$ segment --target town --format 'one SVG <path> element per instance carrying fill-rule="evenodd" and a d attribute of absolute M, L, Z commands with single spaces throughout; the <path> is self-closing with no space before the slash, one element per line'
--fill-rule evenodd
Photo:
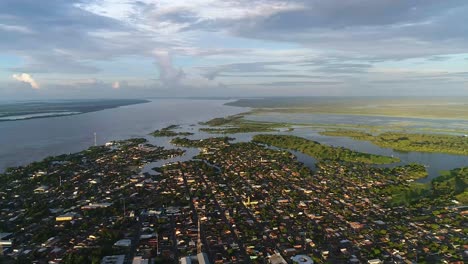
<path fill-rule="evenodd" d="M 270 148 L 255 142 L 232 143 L 229 137 L 198 139 L 174 138 L 175 146 L 200 148 L 200 154 L 192 160 L 167 164 L 153 169 L 153 173 L 142 173 L 142 168 L 152 162 L 184 154 L 182 149 L 168 150 L 148 144 L 143 138 L 114 142 L 75 154 L 54 157 L 22 167 L 11 169 L 1 176 L 3 184 L 0 188 L 0 232 L 2 261 L 6 263 L 262 263 L 462 263 L 467 260 L 466 206 L 443 206 L 429 202 L 395 206 L 387 189 L 392 186 L 407 186 L 411 181 L 407 171 L 400 168 L 381 168 L 364 163 L 321 159 L 314 172 L 299 161 L 288 151 Z"/>

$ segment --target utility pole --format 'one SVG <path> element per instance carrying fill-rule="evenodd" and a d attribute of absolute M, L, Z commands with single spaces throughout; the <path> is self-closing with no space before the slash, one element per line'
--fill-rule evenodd
<path fill-rule="evenodd" d="M 159 251 L 159 235 L 160 234 L 156 233 L 156 240 L 157 244 L 156 242 L 157 247 L 157 251 L 156 255 L 159 256 L 160 252 Z"/>
<path fill-rule="evenodd" d="M 97 134 L 98 133 L 94 132 L 94 145 L 96 148 L 97 144 Z"/>
<path fill-rule="evenodd" d="M 126 213 L 126 209 L 125 198 L 121 198 L 122 201 L 123 199 L 123 216 L 125 219 Z"/>

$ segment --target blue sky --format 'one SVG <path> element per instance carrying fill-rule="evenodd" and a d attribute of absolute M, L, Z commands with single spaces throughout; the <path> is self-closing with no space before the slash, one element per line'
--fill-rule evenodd
<path fill-rule="evenodd" d="M 113 97 L 118 98 L 163 96 L 260 96 L 383 95 L 468 96 L 468 27 L 466 21 L 468 1 L 462 0 L 183 0 L 46 0 L 1 0 L 0 6 L 0 99 L 93 98 Z"/>

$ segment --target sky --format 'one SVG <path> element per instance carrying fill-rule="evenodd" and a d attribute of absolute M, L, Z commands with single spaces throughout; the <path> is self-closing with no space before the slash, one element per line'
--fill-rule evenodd
<path fill-rule="evenodd" d="M 177 96 L 384 96 L 468 96 L 468 1 L 461 0 L 140 0 L 0 0 L 0 99 L 95 98 L 131 98 Z"/>

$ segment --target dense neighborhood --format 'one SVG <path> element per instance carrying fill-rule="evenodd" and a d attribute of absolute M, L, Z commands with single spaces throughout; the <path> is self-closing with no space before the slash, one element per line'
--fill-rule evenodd
<path fill-rule="evenodd" d="M 168 150 L 148 144 L 144 139 L 137 139 L 113 142 L 75 154 L 54 157 L 22 167 L 11 169 L 2 175 L 0 214 L 1 251 L 4 263 L 148 263 L 434 263 L 463 263 L 467 261 L 467 208 L 459 205 L 443 206 L 432 204 L 418 204 L 402 206 L 391 205 L 391 196 L 384 191 L 390 186 L 407 185 L 410 181 L 404 170 L 375 167 L 369 164 L 326 160 L 317 163 L 317 169 L 313 171 L 297 160 L 291 152 L 271 148 L 257 143 L 231 143 L 228 137 L 197 140 L 177 138 L 172 141 L 176 146 L 200 148 L 200 154 L 192 160 L 166 164 L 144 174 L 141 169 L 152 162 L 184 154 L 182 149 Z"/>

